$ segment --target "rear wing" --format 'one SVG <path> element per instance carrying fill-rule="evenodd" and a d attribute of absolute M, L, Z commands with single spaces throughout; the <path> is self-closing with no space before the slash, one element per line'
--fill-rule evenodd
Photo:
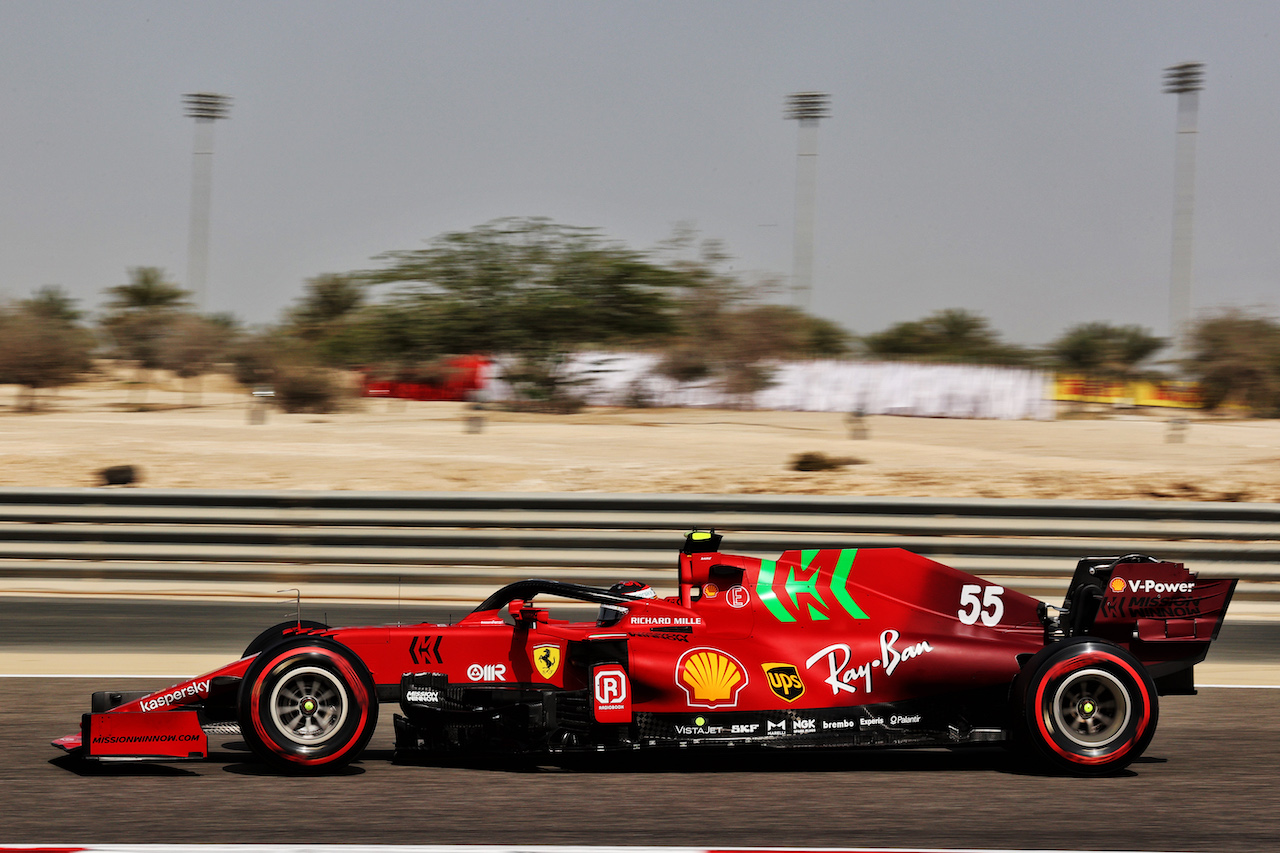
<path fill-rule="evenodd" d="M 1146 667 L 1161 693 L 1195 693 L 1191 667 L 1205 659 L 1210 643 L 1217 638 L 1238 580 L 1234 579 L 1202 580 L 1179 563 L 1165 562 L 1146 555 L 1132 554 L 1120 557 L 1088 557 L 1079 561 L 1053 633 L 1058 637 L 1095 636 L 1127 647 Z"/>

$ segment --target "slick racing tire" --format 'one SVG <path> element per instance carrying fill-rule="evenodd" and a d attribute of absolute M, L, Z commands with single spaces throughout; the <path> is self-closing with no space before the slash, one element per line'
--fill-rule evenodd
<path fill-rule="evenodd" d="M 285 640 L 261 652 L 249 668 L 240 687 L 238 711 L 242 734 L 254 753 L 277 769 L 294 774 L 317 774 L 336 771 L 358 757 L 373 734 L 378 715 L 377 691 L 365 666 L 352 652 L 334 641 L 319 637 L 298 637 Z"/>
<path fill-rule="evenodd" d="M 288 630 L 299 628 L 306 629 L 324 629 L 329 627 L 319 621 L 293 619 L 275 625 L 263 631 L 248 644 L 240 658 L 248 657 L 260 652 L 284 638 Z"/>
<path fill-rule="evenodd" d="M 1156 688 L 1141 663 L 1123 648 L 1098 639 L 1078 638 L 1048 646 L 1028 661 L 1015 685 L 1015 698 L 1019 700 L 1018 714 L 1023 736 L 1038 754 L 1054 766 L 1075 775 L 1094 776 L 1116 773 L 1143 754 L 1155 732 L 1158 720 L 1158 700 Z"/>

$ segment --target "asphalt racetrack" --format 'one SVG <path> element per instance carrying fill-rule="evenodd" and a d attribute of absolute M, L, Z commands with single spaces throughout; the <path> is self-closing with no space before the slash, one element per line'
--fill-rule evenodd
<path fill-rule="evenodd" d="M 698 759 L 682 755 L 596 765 L 585 770 L 392 765 L 389 706 L 365 757 L 340 776 L 311 779 L 276 777 L 254 762 L 235 738 L 211 739 L 215 754 L 210 762 L 103 766 L 68 763 L 48 741 L 74 731 L 92 690 L 160 688 L 173 678 L 0 677 L 0 844 L 292 843 L 656 845 L 810 847 L 928 847 L 1117 850 L 1271 850 L 1280 836 L 1280 689 L 1203 688 L 1197 697 L 1164 697 L 1158 732 L 1145 757 L 1119 777 L 1091 780 L 1042 775 L 999 751 L 747 754 Z M 279 605 L 139 604 L 0 599 L 0 650 L 51 646 L 85 653 L 196 648 L 235 656 L 258 629 L 282 616 Z M 1229 624 L 1211 655 L 1274 656 L 1274 627 Z M 395 621 L 395 612 L 349 609 L 328 614 L 334 623 Z M 413 613 L 403 620 L 438 619 L 441 613 Z"/>

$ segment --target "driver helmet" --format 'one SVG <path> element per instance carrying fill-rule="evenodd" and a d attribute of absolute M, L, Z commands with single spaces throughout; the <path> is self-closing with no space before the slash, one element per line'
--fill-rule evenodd
<path fill-rule="evenodd" d="M 638 581 L 630 580 L 616 583 L 608 589 L 610 593 L 636 599 L 649 599 L 656 598 L 656 594 L 650 586 Z M 599 608 L 598 625 L 608 625 L 617 622 L 626 612 L 626 608 L 618 605 L 604 604 Z"/>

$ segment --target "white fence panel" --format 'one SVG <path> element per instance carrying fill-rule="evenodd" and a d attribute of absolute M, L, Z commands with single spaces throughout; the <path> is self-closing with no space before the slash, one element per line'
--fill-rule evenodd
<path fill-rule="evenodd" d="M 930 417 L 1052 420 L 1051 374 L 1035 370 L 1002 367 L 829 360 L 786 362 L 773 364 L 773 385 L 750 396 L 727 395 L 712 379 L 681 384 L 653 372 L 660 358 L 652 354 L 626 353 L 586 353 L 576 356 L 566 369 L 571 378 L 582 381 L 579 389 L 590 405 L 625 405 L 637 396 L 662 407 L 741 407 L 776 410 L 850 412 Z M 501 380 L 500 376 L 492 382 L 486 397 L 497 400 L 511 396 L 511 389 Z"/>

